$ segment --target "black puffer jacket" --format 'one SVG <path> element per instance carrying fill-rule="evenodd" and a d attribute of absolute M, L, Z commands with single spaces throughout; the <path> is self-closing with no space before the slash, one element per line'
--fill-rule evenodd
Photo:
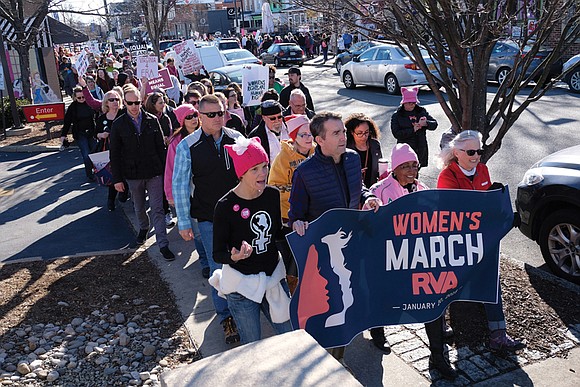
<path fill-rule="evenodd" d="M 126 179 L 130 180 L 137 179 L 149 179 L 164 173 L 164 166 L 166 154 L 162 131 L 159 122 L 155 116 L 141 110 L 142 120 L 139 135 L 133 122 L 127 113 L 122 115 L 113 122 L 110 137 L 110 154 L 113 183 L 121 182 Z"/>

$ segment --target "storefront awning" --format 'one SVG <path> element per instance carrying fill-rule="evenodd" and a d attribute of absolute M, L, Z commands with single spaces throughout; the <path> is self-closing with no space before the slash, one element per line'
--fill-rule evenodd
<path fill-rule="evenodd" d="M 75 43 L 79 43 L 84 42 L 89 40 L 89 37 L 85 34 L 67 25 L 62 23 L 55 19 L 51 17 L 47 16 L 53 44 Z"/>

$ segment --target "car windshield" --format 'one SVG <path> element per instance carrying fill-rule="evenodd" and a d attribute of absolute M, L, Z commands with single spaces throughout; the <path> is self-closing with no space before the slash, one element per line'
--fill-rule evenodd
<path fill-rule="evenodd" d="M 241 85 L 242 83 L 242 72 L 241 68 L 238 70 L 237 70 L 230 72 L 227 74 L 231 80 L 231 82 L 233 82 L 237 83 Z"/>
<path fill-rule="evenodd" d="M 160 51 L 164 51 L 170 48 L 174 45 L 179 43 L 182 41 L 176 40 L 171 40 L 173 41 L 168 41 L 160 42 Z"/>
<path fill-rule="evenodd" d="M 280 48 L 284 51 L 289 51 L 298 50 L 299 48 L 298 46 L 292 45 L 285 45 Z"/>
<path fill-rule="evenodd" d="M 253 56 L 250 52 L 245 50 L 240 50 L 242 51 L 237 51 L 226 53 L 224 55 L 228 61 L 230 61 L 242 59 L 252 58 Z"/>

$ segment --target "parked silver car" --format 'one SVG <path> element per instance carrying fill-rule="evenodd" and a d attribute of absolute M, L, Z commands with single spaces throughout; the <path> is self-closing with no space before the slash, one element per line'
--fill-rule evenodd
<path fill-rule="evenodd" d="M 564 72 L 568 70 L 569 68 L 573 68 L 569 74 L 563 79 L 568 85 L 571 92 L 580 93 L 580 54 L 577 54 L 564 63 L 562 71 Z"/>
<path fill-rule="evenodd" d="M 230 49 L 228 50 L 222 50 L 221 52 L 225 58 L 226 65 L 232 65 L 252 63 L 256 64 L 260 64 L 263 62 L 256 57 L 252 53 L 245 49 Z"/>
<path fill-rule="evenodd" d="M 400 87 L 419 85 L 427 85 L 428 82 L 424 74 L 413 60 L 404 53 L 398 46 L 394 45 L 385 44 L 374 47 L 368 49 L 352 60 L 342 66 L 341 80 L 347 88 L 354 88 L 358 85 L 384 86 L 388 94 L 396 94 L 400 93 Z M 431 71 L 436 72 L 435 66 L 425 50 L 423 56 Z"/>

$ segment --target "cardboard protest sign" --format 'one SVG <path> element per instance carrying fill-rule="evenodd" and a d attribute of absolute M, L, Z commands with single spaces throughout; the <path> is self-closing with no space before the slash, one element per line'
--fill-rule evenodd
<path fill-rule="evenodd" d="M 406 195 L 380 208 L 378 212 L 340 209 L 328 211 L 310 224 L 304 237 L 291 232 L 287 237 L 298 266 L 300 282 L 291 300 L 290 313 L 293 327 L 304 329 L 326 348 L 346 345 L 359 333 L 372 327 L 433 321 L 441 315 L 453 300 L 497 303 L 499 276 L 499 242 L 512 227 L 513 215 L 508 189 L 504 191 L 426 190 Z"/>
<path fill-rule="evenodd" d="M 157 57 L 153 56 L 139 56 L 136 58 L 137 68 L 136 76 L 140 79 L 143 77 L 148 77 L 146 78 L 151 79 L 159 77 L 159 73 Z"/>
<path fill-rule="evenodd" d="M 155 78 L 149 80 L 146 90 L 147 94 L 152 92 L 155 88 L 161 88 L 165 89 L 172 88 L 173 86 L 168 69 L 164 68 L 158 72 L 159 76 Z"/>
<path fill-rule="evenodd" d="M 247 65 L 242 68 L 242 81 L 243 103 L 247 106 L 255 106 L 260 104 L 260 99 L 264 92 L 267 91 L 269 82 L 269 71 L 268 67 L 259 65 Z"/>
<path fill-rule="evenodd" d="M 134 44 L 130 46 L 129 50 L 132 58 L 134 58 L 138 56 L 144 56 L 148 54 L 148 49 L 146 44 Z"/>
<path fill-rule="evenodd" d="M 195 45 L 194 41 L 190 39 L 177 44 L 172 47 L 179 59 L 179 63 L 184 74 L 186 75 L 191 74 L 195 70 L 201 69 L 203 65 L 199 52 Z"/>

